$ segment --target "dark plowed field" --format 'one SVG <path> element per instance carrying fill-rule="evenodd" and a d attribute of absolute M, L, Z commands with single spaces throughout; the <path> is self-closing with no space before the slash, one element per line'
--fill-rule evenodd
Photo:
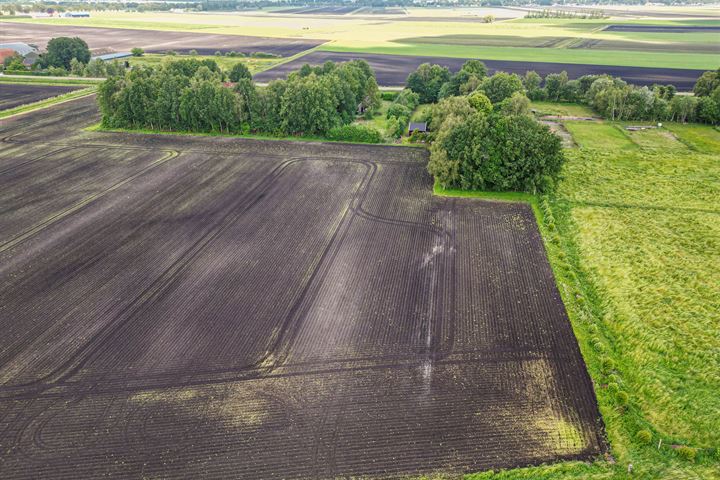
<path fill-rule="evenodd" d="M 113 49 L 119 52 L 128 52 L 135 47 L 139 47 L 150 53 L 158 53 L 171 50 L 182 53 L 195 49 L 200 55 L 212 55 L 215 51 L 226 52 L 234 51 L 249 54 L 256 52 L 270 53 L 282 56 L 291 56 L 323 43 L 322 41 L 303 39 L 290 39 L 199 33 L 112 28 L 105 28 L 5 22 L 0 24 L 0 43 L 11 42 L 27 42 L 44 48 L 50 39 L 61 36 L 79 37 L 86 41 L 91 49 Z"/>
<path fill-rule="evenodd" d="M 621 77 L 628 82 L 636 85 L 673 84 L 680 90 L 691 90 L 703 70 L 672 69 L 572 64 L 483 60 L 491 72 L 501 71 L 523 75 L 529 70 L 534 70 L 543 77 L 550 73 L 558 73 L 565 70 L 571 79 L 590 74 L 608 74 Z M 289 73 L 298 69 L 304 64 L 320 65 L 329 60 L 337 62 L 347 61 L 356 58 L 366 59 L 375 72 L 380 86 L 399 86 L 404 85 L 408 75 L 421 64 L 426 62 L 439 64 L 457 72 L 467 59 L 440 57 L 409 56 L 357 53 L 344 53 L 320 51 L 315 51 L 304 56 L 266 71 L 257 74 L 253 77 L 258 83 L 286 77 Z"/>
<path fill-rule="evenodd" d="M 606 450 L 593 390 L 553 279 L 532 212 L 526 205 L 433 197 L 423 149 L 84 132 L 81 128 L 98 120 L 93 99 L 84 99 L 2 122 L 0 129 L 0 362 L 0 464 L 1 478 L 330 478 L 356 476 L 390 476 L 439 471 L 454 473 L 594 456 Z"/>
<path fill-rule="evenodd" d="M 2 82 L 0 85 L 0 111 L 9 109 L 57 96 L 66 93 L 79 89 L 84 87 L 64 86 L 48 86 L 25 84 L 11 84 Z"/>

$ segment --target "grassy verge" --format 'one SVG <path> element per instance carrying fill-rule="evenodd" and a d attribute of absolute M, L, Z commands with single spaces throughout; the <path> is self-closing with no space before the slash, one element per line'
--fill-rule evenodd
<path fill-rule="evenodd" d="M 144 129 L 129 129 L 107 128 L 99 123 L 85 128 L 86 131 L 122 133 L 153 135 L 188 136 L 201 137 L 219 137 L 262 140 L 305 142 L 329 143 L 384 146 L 405 147 L 424 147 L 424 145 L 406 144 L 402 144 L 392 143 L 388 141 L 376 144 L 356 142 L 330 140 L 320 136 L 278 136 L 254 134 L 238 134 L 215 132 L 164 131 Z"/>
<path fill-rule="evenodd" d="M 62 78 L 56 77 L 50 78 L 44 77 L 22 76 L 10 76 L 0 75 L 0 83 L 23 84 L 33 84 L 47 86 L 72 86 L 76 85 L 83 86 L 87 86 L 96 85 L 102 82 L 103 80 L 77 78 Z"/>
<path fill-rule="evenodd" d="M 511 193 L 469 192 L 435 189 L 436 194 L 527 202 L 533 205 L 552 269 L 595 389 L 615 462 L 561 464 L 468 476 L 474 480 L 547 479 L 585 478 L 589 479 L 644 478 L 649 479 L 720 478 L 720 434 L 716 424 L 720 414 L 720 356 L 720 275 L 717 268 L 720 203 L 720 132 L 710 127 L 669 124 L 669 131 L 626 132 L 619 123 L 566 122 L 581 147 L 567 150 L 568 160 L 558 192 L 540 197 Z"/>
<path fill-rule="evenodd" d="M 6 110 L 0 111 L 0 118 L 4 118 L 48 107 L 54 105 L 86 96 L 95 93 L 96 88 L 94 86 L 79 90 L 78 90 L 47 99 L 13 108 Z"/>

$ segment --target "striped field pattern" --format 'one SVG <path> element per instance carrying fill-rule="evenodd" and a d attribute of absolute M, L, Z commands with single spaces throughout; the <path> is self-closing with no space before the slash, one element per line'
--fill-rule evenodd
<path fill-rule="evenodd" d="M 0 478 L 287 478 L 388 477 L 437 472 L 457 473 L 600 455 L 606 448 L 593 390 L 557 289 L 531 209 L 523 204 L 433 197 L 423 149 L 223 138 L 89 132 L 81 129 L 98 120 L 92 97 L 5 120 L 0 128 L 0 405 Z"/>

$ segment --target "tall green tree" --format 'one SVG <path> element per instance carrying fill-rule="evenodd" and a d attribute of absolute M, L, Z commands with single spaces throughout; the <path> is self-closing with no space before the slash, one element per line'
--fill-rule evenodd
<path fill-rule="evenodd" d="M 450 71 L 445 67 L 438 65 L 432 65 L 428 63 L 424 63 L 408 76 L 406 84 L 409 89 L 418 94 L 421 103 L 433 103 L 437 101 L 442 86 L 450 80 Z"/>
<path fill-rule="evenodd" d="M 90 61 L 91 55 L 87 43 L 78 37 L 58 37 L 50 40 L 47 45 L 47 52 L 41 56 L 41 62 L 44 67 L 59 67 L 71 70 L 71 63 L 72 59 L 76 59 L 80 62 L 86 64 Z"/>

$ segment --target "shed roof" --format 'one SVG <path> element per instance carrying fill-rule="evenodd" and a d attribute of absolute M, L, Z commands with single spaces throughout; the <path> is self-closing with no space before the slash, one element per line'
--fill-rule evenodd
<path fill-rule="evenodd" d="M 122 58 L 129 57 L 132 55 L 130 52 L 119 52 L 115 53 L 110 53 L 91 57 L 93 58 L 91 59 L 97 59 L 106 61 L 111 60 Z"/>
<path fill-rule="evenodd" d="M 36 51 L 36 49 L 25 43 L 17 42 L 12 43 L 0 43 L 0 49 L 11 49 L 19 54 L 23 56 L 27 55 L 28 53 Z"/>
<path fill-rule="evenodd" d="M 427 123 L 425 122 L 411 122 L 408 127 L 408 131 L 412 132 L 415 131 L 426 132 L 427 130 Z"/>

